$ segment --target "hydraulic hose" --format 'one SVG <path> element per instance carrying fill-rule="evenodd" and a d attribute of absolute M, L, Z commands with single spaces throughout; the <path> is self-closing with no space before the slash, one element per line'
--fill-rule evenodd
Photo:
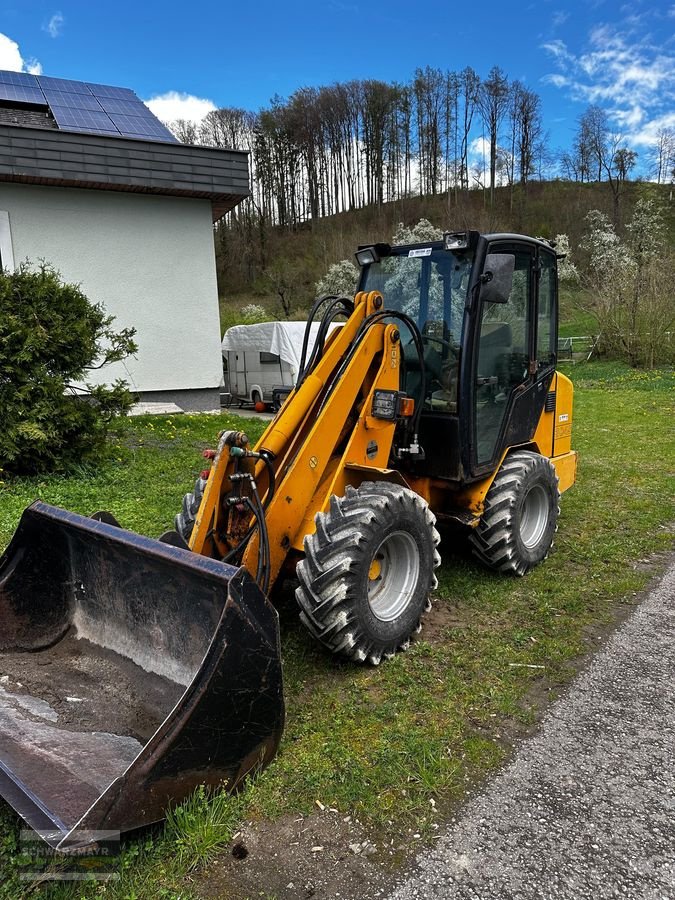
<path fill-rule="evenodd" d="M 410 331 L 413 338 L 419 361 L 420 369 L 420 402 L 417 403 L 412 423 L 415 436 L 419 433 L 419 424 L 426 393 L 426 376 L 422 340 L 417 324 L 408 315 L 396 311 L 382 310 L 371 315 L 363 321 L 346 356 L 332 380 L 322 402 L 319 412 L 322 411 L 337 385 L 341 380 L 348 366 L 370 327 L 385 319 L 392 318 L 403 322 Z"/>
<path fill-rule="evenodd" d="M 350 298 L 336 295 L 329 295 L 315 302 L 307 322 L 303 343 L 300 366 L 296 389 L 300 387 L 309 373 L 321 357 L 330 324 L 340 315 L 350 316 L 353 312 L 355 306 Z M 330 300 L 322 316 L 316 340 L 309 360 L 306 362 L 306 355 L 313 319 L 319 306 Z"/>

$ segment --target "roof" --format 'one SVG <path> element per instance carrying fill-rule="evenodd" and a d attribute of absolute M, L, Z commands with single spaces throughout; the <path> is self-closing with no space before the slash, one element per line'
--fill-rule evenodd
<path fill-rule="evenodd" d="M 39 126 L 73 131 L 141 138 L 173 143 L 177 143 L 175 136 L 150 110 L 131 89 L 19 72 L 0 70 L 0 107 L 10 107 L 17 116 L 17 123 L 22 125 L 20 113 L 40 110 L 43 118 Z"/>
<path fill-rule="evenodd" d="M 249 195 L 248 153 L 241 151 L 181 144 L 130 89 L 0 70 L 0 180 L 58 186 L 182 196 L 210 200 L 215 221 Z"/>

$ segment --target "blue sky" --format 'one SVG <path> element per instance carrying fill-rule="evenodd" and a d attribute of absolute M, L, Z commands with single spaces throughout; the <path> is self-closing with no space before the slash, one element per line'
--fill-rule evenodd
<path fill-rule="evenodd" d="M 240 3 L 206 0 L 190 4 L 151 0 L 118 0 L 114 3 L 76 0 L 0 0 L 0 68 L 24 69 L 56 76 L 132 87 L 164 119 L 199 116 L 215 106 L 241 106 L 255 111 L 274 95 L 288 96 L 295 88 L 365 77 L 407 82 L 417 67 L 431 66 L 458 71 L 469 64 L 483 77 L 494 63 L 539 93 L 552 150 L 570 145 L 578 117 L 592 101 L 608 110 L 612 127 L 643 155 L 660 127 L 675 127 L 675 3 L 631 2 L 628 6 L 608 0 L 521 3 L 414 3 L 391 0 L 386 4 L 341 0 Z"/>

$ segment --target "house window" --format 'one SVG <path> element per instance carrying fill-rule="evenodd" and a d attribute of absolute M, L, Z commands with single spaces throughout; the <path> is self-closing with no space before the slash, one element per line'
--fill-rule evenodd
<path fill-rule="evenodd" d="M 11 237 L 9 218 L 9 213 L 0 209 L 0 269 L 5 270 L 14 271 L 14 258 Z"/>

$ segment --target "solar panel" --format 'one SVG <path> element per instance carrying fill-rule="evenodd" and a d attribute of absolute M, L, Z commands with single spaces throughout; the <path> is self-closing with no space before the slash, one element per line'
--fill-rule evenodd
<path fill-rule="evenodd" d="M 131 89 L 88 83 L 87 85 L 93 94 L 98 97 L 115 98 L 133 100 L 138 100 L 137 96 Z"/>
<path fill-rule="evenodd" d="M 77 109 L 68 107 L 52 106 L 51 109 L 56 121 L 59 126 L 69 127 L 73 126 L 96 130 L 99 129 L 107 131 L 115 130 L 115 126 L 107 115 L 102 111 L 94 111 L 86 109 Z"/>
<path fill-rule="evenodd" d="M 36 76 L 28 73 L 24 73 L 8 71 L 0 71 L 0 82 L 6 84 L 10 84 L 29 87 L 38 87 L 38 84 Z"/>
<path fill-rule="evenodd" d="M 25 103 L 49 107 L 59 128 L 72 131 L 129 137 L 133 138 L 176 143 L 177 139 L 152 113 L 131 89 L 23 73 L 0 71 L 0 101 Z"/>
<path fill-rule="evenodd" d="M 101 106 L 96 98 L 91 94 L 84 94 L 70 93 L 58 90 L 50 90 L 44 89 L 44 95 L 50 107 L 56 106 L 90 110 L 101 112 Z"/>
<path fill-rule="evenodd" d="M 33 87 L 10 83 L 0 83 L 0 100 L 36 104 L 43 105 L 47 105 L 42 91 L 37 87 Z"/>
<path fill-rule="evenodd" d="M 87 84 L 83 82 L 44 76 L 38 76 L 37 79 L 41 88 L 45 91 L 49 90 L 52 91 L 56 90 L 68 93 L 83 94 L 92 94 Z"/>
<path fill-rule="evenodd" d="M 150 110 L 137 98 L 133 101 L 114 98 L 97 97 L 97 101 L 106 112 L 122 115 L 140 116 L 145 118 L 152 117 Z"/>
<path fill-rule="evenodd" d="M 135 136 L 149 136 L 157 138 L 164 137 L 171 134 L 161 123 L 135 117 L 125 116 L 118 116 L 112 113 L 110 117 L 120 132 L 127 135 L 132 134 Z"/>

